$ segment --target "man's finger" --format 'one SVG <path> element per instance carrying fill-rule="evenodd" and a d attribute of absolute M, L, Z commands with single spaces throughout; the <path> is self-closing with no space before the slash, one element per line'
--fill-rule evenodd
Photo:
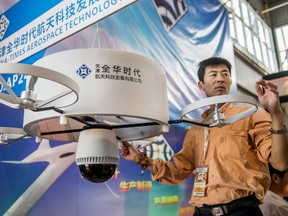
<path fill-rule="evenodd" d="M 125 147 L 129 148 L 130 144 L 129 145 L 128 141 L 123 141 L 122 143 L 124 147 Z"/>

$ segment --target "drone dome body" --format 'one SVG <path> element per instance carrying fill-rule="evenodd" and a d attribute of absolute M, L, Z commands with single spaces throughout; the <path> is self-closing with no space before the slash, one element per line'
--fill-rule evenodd
<path fill-rule="evenodd" d="M 24 129 L 27 134 L 38 137 L 54 140 L 78 142 L 79 141 L 76 156 L 76 163 L 83 168 L 85 172 L 93 170 L 93 167 L 84 166 L 88 164 L 97 164 L 99 159 L 104 158 L 99 155 L 99 151 L 104 156 L 107 152 L 108 161 L 99 162 L 103 164 L 117 164 L 120 157 L 115 155 L 115 147 L 117 151 L 117 141 L 132 140 L 137 140 L 151 137 L 159 135 L 168 130 L 168 121 L 169 117 L 166 80 L 165 74 L 161 66 L 151 59 L 141 55 L 129 52 L 104 49 L 77 49 L 75 50 L 69 50 L 48 55 L 34 63 L 35 66 L 46 68 L 56 71 L 72 80 L 78 84 L 79 91 L 77 101 L 69 106 L 61 106 L 61 99 L 57 98 L 57 104 L 55 105 L 60 107 L 62 114 L 53 110 L 49 110 L 38 112 L 25 109 L 24 114 Z M 34 90 L 38 95 L 42 95 L 54 93 L 56 96 L 60 87 L 55 88 L 50 83 L 48 86 L 45 80 L 37 80 L 34 86 Z M 98 136 L 102 137 L 101 141 L 95 139 L 95 145 L 100 144 L 96 147 L 92 145 L 91 139 Z M 80 140 L 87 140 L 91 140 L 85 144 Z M 111 171 L 111 167 L 108 166 L 106 170 Z M 112 135 L 114 139 L 107 139 Z M 86 148 L 92 151 L 82 150 Z"/>

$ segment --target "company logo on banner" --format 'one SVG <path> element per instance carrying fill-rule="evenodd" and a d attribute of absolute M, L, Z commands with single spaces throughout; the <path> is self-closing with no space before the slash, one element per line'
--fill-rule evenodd
<path fill-rule="evenodd" d="M 0 62 L 18 62 L 67 37 L 100 20 L 137 1 L 137 0 L 66 0 L 61 2 L 54 7 L 7 38 L 0 42 Z M 3 37 L 10 21 L 1 18 L 1 35 Z"/>
<path fill-rule="evenodd" d="M 164 27 L 167 32 L 171 30 L 175 25 L 184 15 L 187 11 L 188 9 L 185 0 L 177 0 L 179 1 L 171 0 L 165 0 L 167 1 L 159 0 L 153 0 L 154 5 L 157 12 L 161 20 Z"/>
<path fill-rule="evenodd" d="M 0 19 L 0 40 L 3 38 L 7 29 L 9 24 L 9 21 L 3 14 Z"/>

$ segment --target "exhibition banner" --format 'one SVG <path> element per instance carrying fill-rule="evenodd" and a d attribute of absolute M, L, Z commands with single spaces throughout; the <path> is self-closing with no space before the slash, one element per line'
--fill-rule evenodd
<path fill-rule="evenodd" d="M 6 38 L 4 38 L 6 32 L 8 28 L 21 20 L 21 17 L 9 16 L 2 14 L 0 18 L 1 22 L 0 45 L 0 62 L 18 62 L 30 56 L 75 33 L 108 16 L 137 1 L 138 0 L 107 0 L 103 1 L 97 0 L 64 0 L 66 1 L 61 1 L 50 9 L 51 3 L 45 3 L 48 1 L 36 2 L 32 4 L 23 4 L 21 11 L 35 11 L 40 6 L 43 11 L 43 7 L 48 6 L 47 11 L 40 15 Z M 13 12 L 17 16 L 18 10 Z"/>
<path fill-rule="evenodd" d="M 112 49 L 133 52 L 150 58 L 163 67 L 167 80 L 167 91 L 169 103 L 169 119 L 174 120 L 179 119 L 181 109 L 187 105 L 205 97 L 203 91 L 198 88 L 197 68 L 200 61 L 213 56 L 220 56 L 226 58 L 234 65 L 233 43 L 229 33 L 228 12 L 218 0 L 144 0 L 140 1 L 124 0 L 14 0 L 0 1 L 0 8 L 7 8 L 0 16 L 0 62 L 18 62 L 32 64 L 43 57 L 55 53 L 74 49 L 91 48 Z M 64 142 L 44 139 L 38 144 L 33 137 L 28 137 L 9 146 L 0 145 L 0 215 L 56 216 L 60 215 L 79 216 L 99 215 L 116 216 L 192 216 L 194 209 L 189 203 L 192 193 L 194 177 L 192 173 L 190 177 L 179 185 L 164 185 L 152 180 L 149 169 L 141 176 L 141 167 L 120 157 L 120 161 L 112 178 L 104 183 L 96 184 L 83 179 L 75 162 L 77 142 Z M 194 125 L 188 125 L 183 124 L 171 124 L 168 132 L 161 135 L 141 148 L 150 158 L 172 161 L 173 155 L 181 150 L 187 129 Z M 10 108 L 0 103 L 0 127 L 10 127 L 23 128 L 24 110 Z M 231 92 L 236 91 L 235 72 L 233 66 Z M 203 110 L 199 109 L 191 118 L 199 118 Z M 18 86 L 16 78 L 10 77 L 12 85 Z M 93 92 L 87 92 L 87 95 L 93 97 Z M 8 2 L 13 2 L 12 6 L 8 8 Z"/>

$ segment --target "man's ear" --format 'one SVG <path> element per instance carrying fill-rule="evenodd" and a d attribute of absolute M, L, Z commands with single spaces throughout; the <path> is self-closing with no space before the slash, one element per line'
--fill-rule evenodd
<path fill-rule="evenodd" d="M 201 81 L 198 82 L 198 86 L 202 91 L 203 89 L 203 82 Z"/>
<path fill-rule="evenodd" d="M 272 181 L 277 184 L 278 184 L 281 179 L 276 173 L 273 173 L 271 177 L 271 181 Z"/>

